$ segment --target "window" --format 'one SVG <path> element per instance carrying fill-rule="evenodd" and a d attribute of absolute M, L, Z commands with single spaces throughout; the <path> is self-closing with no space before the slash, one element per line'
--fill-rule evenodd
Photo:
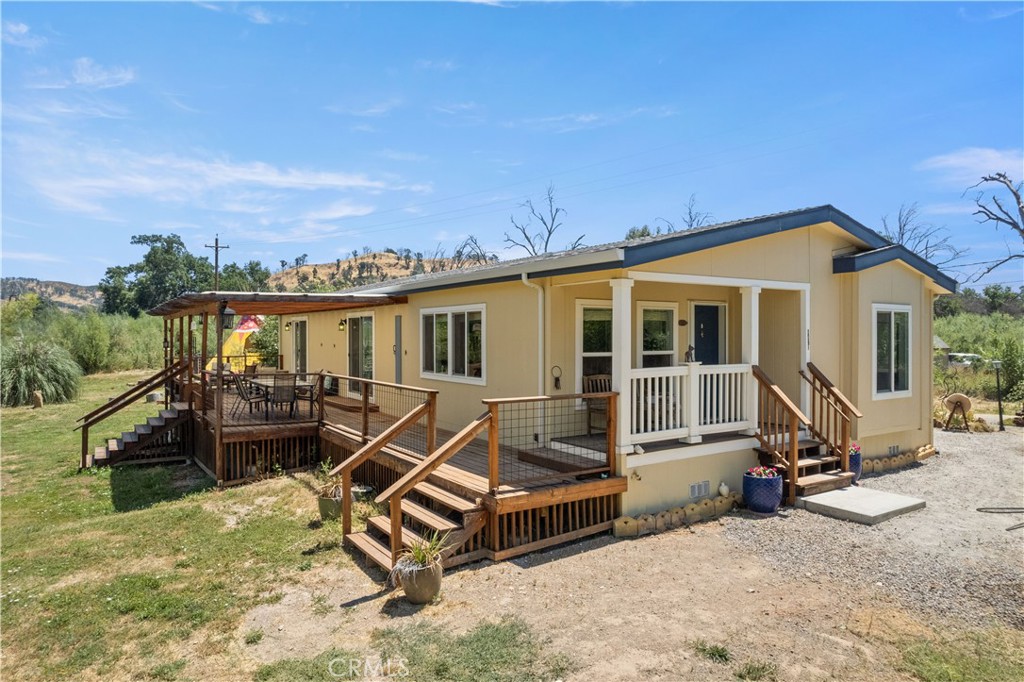
<path fill-rule="evenodd" d="M 873 362 L 874 378 L 874 398 L 882 398 L 908 396 L 911 392 L 911 331 L 910 318 L 911 310 L 909 306 L 876 304 L 872 306 L 873 320 L 874 358 Z"/>
<path fill-rule="evenodd" d="M 676 335 L 676 322 L 677 310 L 674 304 L 641 303 L 637 304 L 639 309 L 639 323 L 637 332 L 638 365 L 643 368 L 667 367 L 675 365 Z"/>
<path fill-rule="evenodd" d="M 479 306 L 424 310 L 421 314 L 421 376 L 429 378 L 446 378 L 484 384 L 484 308 Z"/>
<path fill-rule="evenodd" d="M 584 305 L 579 308 L 578 327 L 581 363 L 580 382 L 583 376 L 599 374 L 611 374 L 612 368 L 612 311 L 610 307 L 603 306 L 599 307 Z"/>

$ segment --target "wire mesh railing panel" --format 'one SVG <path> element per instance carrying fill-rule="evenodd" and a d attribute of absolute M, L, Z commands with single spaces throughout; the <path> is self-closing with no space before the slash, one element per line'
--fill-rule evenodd
<path fill-rule="evenodd" d="M 600 431 L 587 424 L 587 411 L 577 395 L 539 400 L 494 401 L 491 406 L 497 408 L 498 458 L 498 478 L 500 486 L 569 478 L 586 474 L 597 475 L 608 470 L 609 422 Z M 593 397 L 582 400 L 608 400 L 607 397 Z M 495 456 L 493 447 L 489 456 Z"/>
<path fill-rule="evenodd" d="M 418 388 L 337 375 L 325 375 L 324 421 L 354 432 L 364 439 L 369 440 L 376 438 L 412 412 L 430 401 L 433 392 Z M 428 413 L 425 409 L 419 419 L 390 441 L 391 445 L 423 458 L 428 454 L 430 429 Z"/>

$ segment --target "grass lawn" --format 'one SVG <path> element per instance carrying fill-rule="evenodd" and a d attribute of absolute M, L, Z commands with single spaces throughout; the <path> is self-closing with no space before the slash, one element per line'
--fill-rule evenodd
<path fill-rule="evenodd" d="M 325 640 L 325 654 L 313 660 L 285 661 L 264 668 L 249 660 L 234 668 L 232 648 L 257 643 L 263 633 L 236 633 L 243 615 L 254 606 L 281 600 L 282 590 L 321 565 L 334 570 L 358 570 L 340 546 L 340 522 L 320 523 L 309 475 L 283 477 L 219 491 L 196 466 L 126 466 L 79 473 L 80 433 L 72 430 L 79 418 L 148 373 L 131 372 L 85 377 L 80 398 L 72 404 L 2 410 L 0 478 L 2 547 L 0 558 L 0 615 L 3 678 L 21 680 L 108 679 L 209 680 L 208 668 L 233 671 L 229 679 L 332 679 L 320 658 L 338 656 Z M 539 665 L 539 644 L 520 622 L 483 624 L 466 636 L 476 654 L 451 662 L 455 672 L 521 666 L 534 672 L 501 679 L 545 679 L 560 666 Z M 438 653 L 452 638 L 428 628 L 402 640 L 397 630 L 384 629 L 377 635 L 382 655 L 407 658 L 415 674 L 443 669 Z M 158 405 L 139 403 L 94 428 L 95 445 L 156 413 Z M 501 649 L 509 643 L 518 644 L 513 661 Z"/>
<path fill-rule="evenodd" d="M 125 467 L 78 474 L 80 434 L 71 430 L 79 416 L 117 394 L 144 372 L 86 377 L 78 402 L 36 410 L 17 408 L 2 411 L 2 616 L 4 673 L 12 679 L 74 679 L 118 675 L 174 679 L 184 666 L 182 643 L 203 632 L 200 656 L 214 655 L 226 647 L 240 615 L 249 607 L 275 598 L 275 588 L 316 564 L 350 562 L 339 547 L 340 525 L 318 522 L 307 478 L 284 478 L 224 491 L 212 490 L 211 481 L 192 466 Z M 140 403 L 95 428 L 97 443 L 155 412 L 156 406 Z"/>

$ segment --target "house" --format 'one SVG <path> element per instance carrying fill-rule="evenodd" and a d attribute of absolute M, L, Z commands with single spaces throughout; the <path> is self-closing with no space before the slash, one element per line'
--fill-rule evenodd
<path fill-rule="evenodd" d="M 346 509 L 346 540 L 386 567 L 403 546 L 430 529 L 454 533 L 449 565 L 486 556 L 497 560 L 609 528 L 616 515 L 664 510 L 712 495 L 721 482 L 740 490 L 743 471 L 759 462 L 780 466 L 787 478 L 787 499 L 849 484 L 847 452 L 853 438 L 869 458 L 931 443 L 933 297 L 955 291 L 956 283 L 933 265 L 828 205 L 646 238 L 390 281 L 333 295 L 209 293 L 182 296 L 149 312 L 164 316 L 180 389 L 201 397 L 202 419 L 192 403 L 193 426 L 184 446 L 223 484 L 251 478 L 270 454 L 286 468 L 307 464 L 310 446 L 333 458 L 346 482 L 369 481 L 390 513 L 369 521 L 366 533 L 352 533 Z M 306 423 L 248 422 L 224 417 L 228 394 L 180 363 L 195 351 L 183 330 L 196 319 L 220 321 L 226 307 L 243 314 L 280 314 L 282 370 L 306 378 L 312 397 Z"/>

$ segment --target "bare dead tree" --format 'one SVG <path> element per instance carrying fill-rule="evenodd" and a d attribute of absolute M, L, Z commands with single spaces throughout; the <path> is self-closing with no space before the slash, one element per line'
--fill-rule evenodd
<path fill-rule="evenodd" d="M 510 216 L 510 220 L 515 229 L 512 236 L 506 231 L 504 241 L 508 243 L 507 249 L 518 247 L 523 249 L 531 256 L 536 256 L 550 251 L 550 243 L 555 233 L 562 225 L 561 218 L 567 214 L 564 209 L 555 206 L 554 185 L 549 185 L 546 194 L 546 212 L 542 213 L 534 205 L 531 198 L 527 200 L 519 206 L 528 210 L 528 214 L 525 220 L 517 221 L 515 216 Z M 575 250 L 582 246 L 585 235 L 581 235 L 568 245 L 565 250 Z M 535 222 L 540 223 L 540 229 L 536 232 L 532 231 Z"/>
<path fill-rule="evenodd" d="M 477 265 L 481 265 L 498 260 L 497 255 L 488 251 L 481 246 L 474 235 L 470 235 L 461 242 L 455 246 L 451 260 L 451 267 L 455 269 Z"/>
<path fill-rule="evenodd" d="M 681 218 L 681 223 L 682 227 L 677 228 L 673 222 L 663 218 L 656 218 L 665 223 L 666 227 L 665 233 L 670 233 L 680 231 L 690 230 L 710 224 L 714 220 L 714 216 L 710 212 L 702 211 L 697 209 L 697 203 L 696 194 L 692 193 L 689 198 L 686 207 L 686 212 Z"/>
<path fill-rule="evenodd" d="M 1008 210 L 994 190 L 987 198 L 984 190 L 978 192 L 974 199 L 977 210 L 973 212 L 979 223 L 993 222 L 997 231 L 1001 226 L 1007 227 L 1021 239 L 1024 247 L 1024 200 L 1022 200 L 1022 182 L 1015 183 L 1004 171 L 983 176 L 978 183 L 968 188 L 968 190 L 977 188 L 987 183 L 993 183 L 1006 189 L 1012 197 L 1016 205 Z M 1007 241 L 1007 256 L 982 263 L 983 269 L 972 277 L 972 281 L 977 281 L 1003 265 L 1016 260 L 1024 259 L 1024 249 L 1015 250 Z"/>
<path fill-rule="evenodd" d="M 967 254 L 968 250 L 957 247 L 953 244 L 948 230 L 943 226 L 938 226 L 921 221 L 918 204 L 915 202 L 910 204 L 901 204 L 894 224 L 890 224 L 889 215 L 881 217 L 882 226 L 881 235 L 891 242 L 902 245 L 936 266 L 950 266 Z"/>

